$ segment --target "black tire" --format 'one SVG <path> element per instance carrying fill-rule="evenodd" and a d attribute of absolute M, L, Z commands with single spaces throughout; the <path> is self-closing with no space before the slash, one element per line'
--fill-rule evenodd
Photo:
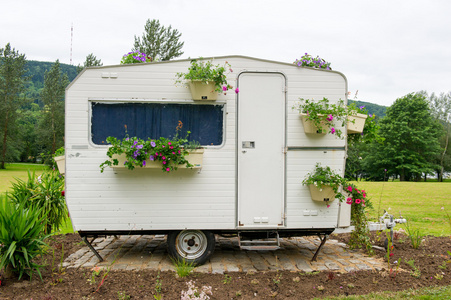
<path fill-rule="evenodd" d="M 167 238 L 168 252 L 175 260 L 184 260 L 189 263 L 193 263 L 195 265 L 203 265 L 210 257 L 213 254 L 215 246 L 215 237 L 213 233 L 209 231 L 191 230 L 184 230 L 182 231 L 173 231 L 168 234 Z"/>

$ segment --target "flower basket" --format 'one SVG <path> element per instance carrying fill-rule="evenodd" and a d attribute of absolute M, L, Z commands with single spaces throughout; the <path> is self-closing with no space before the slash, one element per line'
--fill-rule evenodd
<path fill-rule="evenodd" d="M 61 156 L 55 156 L 54 159 L 57 165 L 59 171 L 63 176 L 65 173 L 65 156 L 63 155 Z"/>
<path fill-rule="evenodd" d="M 331 186 L 323 186 L 321 190 L 316 186 L 310 183 L 309 188 L 312 200 L 322 202 L 331 202 L 335 200 L 335 198 L 336 194 Z"/>
<path fill-rule="evenodd" d="M 193 100 L 209 100 L 213 101 L 217 100 L 218 93 L 216 90 L 215 83 L 216 82 L 212 81 L 205 82 L 201 80 L 193 80 L 189 81 L 189 86 L 190 90 Z"/>
<path fill-rule="evenodd" d="M 189 154 L 185 157 L 193 166 L 188 168 L 185 164 L 179 165 L 176 167 L 179 169 L 201 169 L 203 162 L 203 157 L 204 149 L 196 149 L 192 150 L 188 150 Z M 118 165 L 110 165 L 114 169 L 125 169 L 127 168 L 124 164 L 126 160 L 126 154 L 114 154 L 111 160 L 116 159 L 118 160 Z M 154 161 L 147 159 L 145 165 L 141 168 L 150 169 L 162 169 L 162 161 Z"/>
<path fill-rule="evenodd" d="M 300 115 L 303 125 L 305 134 L 321 134 L 325 135 L 328 131 L 328 128 L 326 124 L 322 123 L 321 124 L 321 130 L 320 132 L 319 128 L 314 125 L 314 123 L 307 119 L 307 114 L 303 113 L 300 113 Z"/>
<path fill-rule="evenodd" d="M 347 133 L 349 134 L 358 133 L 362 133 L 364 128 L 365 122 L 368 116 L 369 115 L 364 114 L 356 113 L 358 114 L 348 116 L 347 127 Z"/>

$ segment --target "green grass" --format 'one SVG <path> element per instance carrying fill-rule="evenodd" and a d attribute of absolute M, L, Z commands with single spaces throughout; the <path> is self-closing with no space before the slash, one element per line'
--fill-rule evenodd
<path fill-rule="evenodd" d="M 34 171 L 36 175 L 40 175 L 46 170 L 50 170 L 47 165 L 39 164 L 17 163 L 5 164 L 6 169 L 0 169 L 0 193 L 3 193 L 9 190 L 12 186 L 11 181 L 15 182 L 15 177 L 23 180 L 28 180 L 28 170 L 32 172 Z"/>
<path fill-rule="evenodd" d="M 418 228 L 424 235 L 447 236 L 451 235 L 451 225 L 447 213 L 451 215 L 451 203 L 449 200 L 451 193 L 451 182 L 390 182 L 354 182 L 358 188 L 365 190 L 373 205 L 373 210 L 370 210 L 370 216 L 371 220 L 376 221 L 378 216 L 383 214 L 384 209 L 397 218 L 401 213 L 403 217 L 407 219 L 410 224 L 411 228 Z M 396 224 L 395 230 L 401 228 L 405 229 L 405 225 Z"/>
<path fill-rule="evenodd" d="M 349 300 L 395 300 L 400 299 L 423 300 L 434 300 L 451 299 L 451 286 L 445 286 L 443 287 L 429 287 L 416 290 L 411 289 L 399 292 L 387 292 L 373 293 L 365 295 L 353 296 L 347 296 L 331 297 L 321 298 L 319 299 L 328 300 L 346 299 Z"/>
<path fill-rule="evenodd" d="M 35 172 L 36 175 L 40 175 L 45 171 L 50 170 L 49 166 L 41 164 L 21 163 L 13 163 L 9 164 L 6 164 L 6 169 L 0 169 L 0 194 L 8 191 L 12 186 L 11 182 L 15 182 L 17 179 L 28 180 L 28 171 Z M 72 224 L 70 218 L 66 218 L 66 224 L 60 228 L 62 234 L 73 233 Z"/>

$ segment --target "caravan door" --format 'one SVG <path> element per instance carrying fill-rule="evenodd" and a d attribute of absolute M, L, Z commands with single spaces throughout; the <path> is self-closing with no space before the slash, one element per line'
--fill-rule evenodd
<path fill-rule="evenodd" d="M 239 89 L 237 107 L 237 179 L 237 205 L 238 209 L 237 222 L 238 228 L 275 228 L 284 226 L 285 200 L 285 155 L 286 138 L 285 131 L 286 123 L 285 118 L 286 114 L 285 77 L 279 73 L 244 72 L 238 76 L 238 85 Z"/>

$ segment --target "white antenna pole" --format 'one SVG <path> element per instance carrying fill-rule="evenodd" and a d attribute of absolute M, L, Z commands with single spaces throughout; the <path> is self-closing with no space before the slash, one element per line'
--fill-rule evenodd
<path fill-rule="evenodd" d="M 72 65 L 72 51 L 73 35 L 73 22 L 71 25 L 71 41 L 70 56 L 70 65 Z"/>

